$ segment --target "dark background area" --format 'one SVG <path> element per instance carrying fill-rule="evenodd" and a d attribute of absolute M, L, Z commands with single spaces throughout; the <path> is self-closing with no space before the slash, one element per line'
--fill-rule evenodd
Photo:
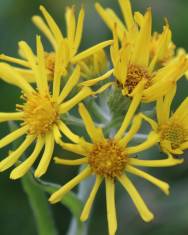
<path fill-rule="evenodd" d="M 134 178 L 134 181 L 145 200 L 153 211 L 156 217 L 152 223 L 148 224 L 144 223 L 140 218 L 127 194 L 121 187 L 117 186 L 117 203 L 118 219 L 119 227 L 116 235 L 188 235 L 188 167 L 187 154 L 185 154 L 185 163 L 181 166 L 169 169 L 153 169 L 148 171 L 159 178 L 168 181 L 171 186 L 171 194 L 169 198 L 165 197 L 157 188 L 141 179 Z M 34 49 L 35 41 L 35 35 L 39 33 L 31 21 L 32 15 L 39 14 L 39 5 L 43 4 L 57 21 L 61 29 L 65 32 L 64 10 L 67 5 L 75 4 L 79 8 L 82 4 L 85 6 L 87 14 L 85 20 L 84 32 L 81 49 L 86 48 L 98 42 L 111 38 L 111 34 L 96 12 L 94 6 L 94 1 L 90 0 L 81 1 L 77 0 L 47 0 L 43 1 L 31 0 L 0 0 L 0 53 L 17 56 L 17 42 L 21 40 L 26 40 Z M 35 235 L 37 234 L 31 208 L 30 207 L 26 196 L 22 189 L 20 181 L 13 181 L 9 180 L 10 170 L 5 173 L 0 173 L 0 235 Z M 167 17 L 173 33 L 173 40 L 178 47 L 183 47 L 188 50 L 188 1 L 184 0 L 144 0 L 140 1 L 132 0 L 134 10 L 140 10 L 143 12 L 147 7 L 152 6 L 153 12 L 153 22 L 155 30 L 162 31 L 162 26 L 165 17 Z M 104 192 L 104 184 L 97 197 L 92 215 L 90 227 L 88 235 L 107 235 L 107 228 Z M 0 82 L 0 111 L 13 111 L 20 95 L 19 90 L 1 81 Z M 48 174 L 43 178 L 50 181 L 63 184 L 73 177 L 78 169 L 72 170 L 66 167 L 51 165 Z M 55 222 L 59 230 L 59 234 L 64 235 L 68 227 L 70 219 L 70 213 L 65 207 L 58 205 L 51 206 L 55 217 Z M 184 79 L 177 84 L 179 88 L 176 99 L 174 103 L 174 109 L 187 95 L 188 82 Z M 113 8 L 121 16 L 117 1 L 113 0 L 100 0 L 99 2 L 104 6 Z M 0 137 L 3 137 L 7 132 L 7 124 L 0 124 Z M 3 159 L 7 154 L 9 148 L 3 148 L 0 152 L 0 159 Z M 158 148 L 148 153 L 150 158 L 155 157 L 159 154 Z"/>

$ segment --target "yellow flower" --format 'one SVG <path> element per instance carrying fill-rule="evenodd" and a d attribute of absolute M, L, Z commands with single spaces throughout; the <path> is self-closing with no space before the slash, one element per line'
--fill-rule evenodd
<path fill-rule="evenodd" d="M 84 79 L 91 79 L 91 78 L 99 76 L 103 74 L 108 68 L 108 60 L 105 51 L 102 49 L 92 55 L 80 61 L 79 63 L 81 70 L 81 74 Z"/>
<path fill-rule="evenodd" d="M 124 37 L 126 37 L 127 44 L 128 43 L 135 43 L 140 30 L 141 25 L 142 25 L 144 20 L 144 16 L 139 12 L 135 12 L 133 13 L 131 4 L 130 0 L 118 0 L 123 16 L 124 22 L 121 21 L 121 20 L 112 9 L 106 8 L 108 9 L 104 9 L 99 3 L 96 3 L 96 9 L 99 14 L 108 27 L 113 31 L 114 25 L 115 23 L 117 28 L 117 33 L 120 40 L 123 41 Z M 167 62 L 174 57 L 175 53 L 175 46 L 173 42 L 172 43 L 171 32 L 169 29 L 168 35 L 166 37 L 165 43 L 162 50 L 161 49 L 160 54 L 158 58 L 158 62 L 160 65 L 165 63 Z M 160 47 L 163 34 L 155 32 L 151 37 L 149 42 L 150 46 L 150 58 L 156 57 L 154 56 L 158 53 L 158 48 Z"/>
<path fill-rule="evenodd" d="M 17 112 L 9 113 L 0 113 L 0 122 L 11 121 L 21 121 L 21 126 L 17 129 L 0 140 L 0 148 L 1 148 L 11 143 L 22 136 L 26 136 L 22 144 L 6 158 L 0 162 L 0 171 L 4 171 L 15 164 L 29 146 L 33 143 L 35 144 L 32 154 L 21 164 L 13 170 L 10 177 L 13 179 L 17 179 L 25 174 L 33 164 L 44 147 L 44 151 L 38 166 L 35 172 L 35 177 L 40 177 L 46 172 L 52 156 L 54 148 L 54 144 L 59 142 L 61 138 L 61 133 L 69 137 L 76 143 L 79 141 L 79 137 L 71 132 L 64 122 L 61 119 L 61 115 L 68 112 L 70 110 L 78 103 L 87 97 L 97 93 L 86 87 L 79 90 L 75 96 L 67 98 L 72 90 L 77 84 L 80 77 L 80 70 L 79 65 L 76 66 L 66 83 L 63 89 L 61 91 L 61 82 L 62 68 L 61 63 L 63 55 L 62 51 L 57 51 L 57 56 L 55 62 L 52 92 L 49 86 L 45 66 L 45 53 L 39 36 L 37 36 L 37 58 L 38 64 L 35 63 L 36 59 L 30 47 L 24 42 L 20 42 L 20 46 L 24 54 L 26 61 L 30 66 L 34 75 L 36 84 L 36 88 L 32 87 L 16 70 L 15 68 L 5 63 L 0 63 L 0 77 L 7 82 L 12 84 L 20 88 L 23 94 L 22 97 L 23 101 L 22 104 L 17 105 Z M 104 90 L 107 86 L 103 86 L 97 91 L 99 92 Z"/>
<path fill-rule="evenodd" d="M 176 92 L 176 86 L 174 86 L 174 88 L 170 91 L 168 93 L 165 97 L 160 98 L 157 102 L 156 110 L 157 112 L 157 121 L 152 120 L 148 117 L 144 116 L 143 117 L 151 126 L 153 130 L 159 137 L 161 149 L 171 158 L 173 154 L 177 155 L 182 154 L 184 150 L 188 149 L 188 98 L 185 99 L 177 109 L 174 113 L 171 114 L 171 105 Z"/>
<path fill-rule="evenodd" d="M 74 7 L 67 7 L 65 15 L 66 23 L 67 34 L 65 37 L 62 33 L 54 20 L 44 7 L 40 5 L 40 9 L 43 15 L 44 19 L 39 16 L 33 16 L 32 19 L 34 23 L 41 31 L 46 37 L 50 43 L 53 48 L 51 52 L 45 52 L 45 66 L 47 70 L 49 79 L 53 78 L 55 59 L 58 55 L 57 56 L 57 52 L 61 47 L 63 54 L 61 64 L 65 70 L 71 64 L 76 64 L 80 61 L 90 56 L 99 51 L 105 47 L 110 45 L 112 42 L 112 40 L 105 41 L 89 48 L 79 53 L 78 52 L 82 36 L 83 29 L 84 17 L 85 13 L 83 8 L 80 10 L 77 22 L 76 23 L 75 11 Z M 19 46 L 19 52 L 23 59 L 19 59 L 15 58 L 2 54 L 0 57 L 2 60 L 14 63 L 25 67 L 26 69 L 20 68 L 16 69 L 31 82 L 35 81 L 30 65 L 24 60 L 24 54 L 21 48 Z"/>
<path fill-rule="evenodd" d="M 56 163 L 68 165 L 85 165 L 85 169 L 69 182 L 62 187 L 51 196 L 49 200 L 52 203 L 57 203 L 69 191 L 83 180 L 90 176 L 94 175 L 96 179 L 95 183 L 83 210 L 81 216 L 81 220 L 83 221 L 87 220 L 92 205 L 98 190 L 103 180 L 105 180 L 106 188 L 106 195 L 107 213 L 109 232 L 110 235 L 114 235 L 116 233 L 117 225 L 115 203 L 115 185 L 116 181 L 119 181 L 131 197 L 136 207 L 144 221 L 148 222 L 152 220 L 154 216 L 148 208 L 142 198 L 129 178 L 127 173 L 131 173 L 149 181 L 161 189 L 165 194 L 169 195 L 169 185 L 166 183 L 160 180 L 137 168 L 136 166 L 145 167 L 147 166 L 152 167 L 164 167 L 179 164 L 183 161 L 174 159 L 156 160 L 143 160 L 136 158 L 132 155 L 150 148 L 152 146 L 158 141 L 158 135 L 154 133 L 151 133 L 146 141 L 141 144 L 136 146 L 128 147 L 128 144 L 139 129 L 141 125 L 141 120 L 142 118 L 139 113 L 133 120 L 133 122 L 125 137 L 124 134 L 131 121 L 135 111 L 134 107 L 137 100 L 134 98 L 120 128 L 112 138 L 105 138 L 102 129 L 98 127 L 96 127 L 91 117 L 83 104 L 79 104 L 79 112 L 84 122 L 88 134 L 92 142 L 85 141 L 84 139 L 80 139 L 80 142 L 75 144 L 66 143 L 62 143 L 62 147 L 67 150 L 75 153 L 84 157 L 74 160 L 67 160 L 59 158 L 55 158 Z"/>
<path fill-rule="evenodd" d="M 90 86 L 94 85 L 98 82 L 107 79 L 113 72 L 117 84 L 122 90 L 123 95 L 133 96 L 136 94 L 137 86 L 142 86 L 142 100 L 145 102 L 151 102 L 156 100 L 160 97 L 164 95 L 173 87 L 177 80 L 181 78 L 188 69 L 188 60 L 185 55 L 182 55 L 177 58 L 172 60 L 163 67 L 159 69 L 155 69 L 157 61 L 160 57 L 163 50 L 166 44 L 166 40 L 169 34 L 169 30 L 168 25 L 164 27 L 163 35 L 162 33 L 160 43 L 158 51 L 150 62 L 150 44 L 149 44 L 151 37 L 151 12 L 149 9 L 144 16 L 144 17 L 139 33 L 138 33 L 136 42 L 132 44 L 127 42 L 126 38 L 125 36 L 120 46 L 119 47 L 119 43 L 117 33 L 117 29 L 116 25 L 113 32 L 114 36 L 114 42 L 111 48 L 111 57 L 113 64 L 114 69 L 108 72 L 110 73 L 104 75 L 97 79 L 93 79 L 82 83 L 82 85 L 86 86 Z"/>

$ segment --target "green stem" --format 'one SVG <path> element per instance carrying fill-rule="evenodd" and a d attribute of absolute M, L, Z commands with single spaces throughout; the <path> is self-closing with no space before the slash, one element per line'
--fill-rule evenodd
<path fill-rule="evenodd" d="M 33 174 L 29 173 L 26 176 L 22 177 L 21 181 L 23 186 L 23 188 L 28 197 L 30 204 L 32 208 L 37 227 L 38 235 L 57 235 L 57 233 L 49 206 L 47 200 L 45 193 L 36 185 L 32 175 Z"/>

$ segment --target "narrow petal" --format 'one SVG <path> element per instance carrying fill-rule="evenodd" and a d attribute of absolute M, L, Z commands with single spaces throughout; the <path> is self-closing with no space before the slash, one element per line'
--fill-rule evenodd
<path fill-rule="evenodd" d="M 99 176 L 96 176 L 96 180 L 91 192 L 87 200 L 87 202 L 86 202 L 81 215 L 80 220 L 84 222 L 85 221 L 88 219 L 91 209 L 92 206 L 94 201 L 99 188 L 102 182 L 103 178 Z"/>
<path fill-rule="evenodd" d="M 75 11 L 75 10 L 74 6 L 70 7 L 67 7 L 65 15 L 66 23 L 67 35 L 68 41 L 71 43 L 69 44 L 73 44 L 75 35 L 76 26 Z"/>
<path fill-rule="evenodd" d="M 32 166 L 39 155 L 44 145 L 44 141 L 42 137 L 38 137 L 37 142 L 36 140 L 36 145 L 33 152 L 32 153 L 26 160 L 17 167 L 11 172 L 10 178 L 15 180 L 22 177 L 23 176 L 27 173 Z"/>
<path fill-rule="evenodd" d="M 79 136 L 75 134 L 68 128 L 66 124 L 64 124 L 61 120 L 58 124 L 59 127 L 62 133 L 69 138 L 72 142 L 77 143 L 79 142 L 80 138 Z"/>
<path fill-rule="evenodd" d="M 14 63 L 25 67 L 30 68 L 30 66 L 28 62 L 24 60 L 15 58 L 13 57 L 8 56 L 4 54 L 1 54 L 0 56 L 0 60 L 2 60 L 8 62 Z"/>
<path fill-rule="evenodd" d="M 81 8 L 78 18 L 78 22 L 77 23 L 75 36 L 74 43 L 74 53 L 75 55 L 80 45 L 81 40 L 83 31 L 83 26 L 84 22 L 85 12 L 83 8 Z"/>
<path fill-rule="evenodd" d="M 43 17 L 37 16 L 33 16 L 32 19 L 32 21 L 38 28 L 47 38 L 51 44 L 54 50 L 56 49 L 57 45 L 57 44 L 53 35 L 46 24 L 42 18 Z"/>
<path fill-rule="evenodd" d="M 120 144 L 124 146 L 126 146 L 136 133 L 137 133 L 141 126 L 141 123 L 142 119 L 140 114 L 136 116 L 134 117 L 136 118 L 134 118 L 130 129 L 126 135 L 120 140 Z"/>
<path fill-rule="evenodd" d="M 127 150 L 128 154 L 133 154 L 144 151 L 145 150 L 151 147 L 157 143 L 159 142 L 159 138 L 158 134 L 157 134 L 153 132 L 152 132 L 148 135 L 148 139 L 141 144 L 138 145 L 133 147 L 128 147 Z"/>
<path fill-rule="evenodd" d="M 87 97 L 93 94 L 93 91 L 88 87 L 83 87 L 74 97 L 60 105 L 60 113 L 65 113 L 69 111 L 71 109 L 77 104 Z"/>
<path fill-rule="evenodd" d="M 36 83 L 35 77 L 33 71 L 30 69 L 15 68 L 16 72 L 18 72 L 21 76 L 25 78 L 28 83 Z"/>
<path fill-rule="evenodd" d="M 28 135 L 21 145 L 14 151 L 11 152 L 9 156 L 0 162 L 0 172 L 4 171 L 14 165 L 24 152 L 31 144 L 34 141 L 35 137 L 30 135 Z"/>
<path fill-rule="evenodd" d="M 152 183 L 158 187 L 167 195 L 169 195 L 169 185 L 165 182 L 158 179 L 145 172 L 138 169 L 132 166 L 128 165 L 127 164 L 126 171 L 136 175 L 147 180 Z"/>
<path fill-rule="evenodd" d="M 101 76 L 94 79 L 87 80 L 79 84 L 79 85 L 86 86 L 92 86 L 96 84 L 101 81 L 105 80 L 111 76 L 114 70 L 113 69 L 107 72 Z"/>
<path fill-rule="evenodd" d="M 93 142 L 102 141 L 104 140 L 104 138 L 102 130 L 100 128 L 96 128 L 94 123 L 89 113 L 83 104 L 81 104 L 83 103 L 79 104 L 79 112 L 84 122 L 85 126 L 86 129 L 88 134 Z"/>
<path fill-rule="evenodd" d="M 115 188 L 114 181 L 110 179 L 105 179 L 106 187 L 106 201 L 107 213 L 108 225 L 109 235 L 115 235 L 117 228 L 116 208 L 115 203 Z"/>
<path fill-rule="evenodd" d="M 132 118 L 138 107 L 140 103 L 141 99 L 141 92 L 138 92 L 133 98 L 133 99 L 128 110 L 122 123 L 120 128 L 116 134 L 115 137 L 116 139 L 120 139 L 124 134 L 130 123 Z M 140 88 L 142 88 L 141 86 Z"/>
<path fill-rule="evenodd" d="M 71 160 L 63 159 L 58 157 L 54 157 L 54 160 L 56 164 L 69 165 L 73 166 L 76 165 L 80 165 L 88 163 L 88 157 L 80 158 L 82 159 Z"/>
<path fill-rule="evenodd" d="M 62 187 L 54 193 L 53 193 L 49 199 L 49 202 L 53 204 L 54 203 L 56 203 L 60 201 L 66 193 L 67 193 L 73 188 L 86 178 L 91 175 L 91 169 L 88 167 L 86 168 L 79 174 L 75 177 Z"/>
<path fill-rule="evenodd" d="M 34 54 L 32 50 L 28 44 L 24 41 L 20 41 L 19 44 L 20 49 L 23 53 L 25 57 L 28 61 L 29 65 L 30 64 L 32 71 L 33 69 L 35 79 L 37 84 L 37 89 L 38 87 L 39 91 L 43 91 L 42 80 L 40 75 L 39 68 L 37 65 L 37 58 Z M 36 42 L 37 40 L 38 36 L 37 38 L 36 36 Z"/>
<path fill-rule="evenodd" d="M 63 37 L 63 36 L 59 28 L 54 20 L 51 16 L 43 6 L 40 6 L 40 9 L 43 15 L 44 16 L 47 23 L 50 29 L 53 34 L 54 37 L 57 42 L 57 44 L 62 41 Z"/>
<path fill-rule="evenodd" d="M 64 149 L 71 152 L 75 153 L 79 155 L 86 156 L 88 155 L 88 153 L 83 147 L 78 144 L 74 144 L 62 143 L 62 145 L 61 145 L 63 148 Z M 91 146 L 92 148 L 92 145 Z"/>
<path fill-rule="evenodd" d="M 122 185 L 126 190 L 131 198 L 137 209 L 140 215 L 145 222 L 151 222 L 149 221 L 153 220 L 154 216 L 150 210 L 149 210 L 144 201 L 133 184 L 129 179 L 127 176 L 123 175 L 122 176 L 118 178 L 118 179 Z"/>
<path fill-rule="evenodd" d="M 186 116 L 187 118 L 187 112 L 185 112 L 188 108 L 188 98 L 186 98 L 176 110 L 174 114 L 173 113 L 173 118 L 175 119 L 177 118 L 179 120 L 183 120 Z"/>
<path fill-rule="evenodd" d="M 183 159 L 179 159 L 171 158 L 160 160 L 144 160 L 133 158 L 129 158 L 129 164 L 132 165 L 144 167 L 164 167 L 175 166 L 179 164 L 183 163 L 184 160 Z"/>
<path fill-rule="evenodd" d="M 30 85 L 14 68 L 9 65 L 5 63 L 0 63 L 0 72 L 1 80 L 2 78 L 5 82 L 13 84 L 18 87 L 22 89 L 25 93 L 30 93 L 34 92 L 34 90 Z"/>
<path fill-rule="evenodd" d="M 135 50 L 133 55 L 132 62 L 134 64 L 142 66 L 147 67 L 149 62 L 149 58 L 151 34 L 152 21 L 151 8 L 150 10 L 149 8 L 144 17 L 143 23 L 140 30 L 137 41 L 135 46 Z"/>
<path fill-rule="evenodd" d="M 86 58 L 100 50 L 112 44 L 113 42 L 113 40 L 107 40 L 109 41 L 105 41 L 94 46 L 78 54 L 72 59 L 72 63 L 74 63 L 74 64 Z"/>
<path fill-rule="evenodd" d="M 80 69 L 79 65 L 77 65 L 70 77 L 66 83 L 58 99 L 58 102 L 61 103 L 64 101 L 64 100 L 69 94 L 72 90 L 77 84 L 80 78 Z"/>
<path fill-rule="evenodd" d="M 151 126 L 153 130 L 157 132 L 158 126 L 157 122 L 148 117 L 142 113 L 140 114 L 143 119 L 147 122 L 148 122 L 150 126 Z"/>
<path fill-rule="evenodd" d="M 120 0 L 118 1 L 121 8 L 122 13 L 124 18 L 124 20 L 126 24 L 128 29 L 131 30 L 134 24 L 134 22 L 132 10 L 131 4 L 129 0 Z"/>
<path fill-rule="evenodd" d="M 28 126 L 24 126 L 12 132 L 0 140 L 0 148 L 1 148 L 9 144 L 25 134 L 26 134 L 29 128 Z"/>
<path fill-rule="evenodd" d="M 66 51 L 65 49 L 66 45 L 63 40 L 59 43 L 59 44 L 56 51 L 55 58 L 55 66 L 54 70 L 53 85 L 53 96 L 55 99 L 59 97 L 61 82 L 62 75 L 65 73 L 65 67 L 69 61 L 67 57 L 66 60 L 64 60 L 64 56 L 66 55 Z M 67 62 L 64 61 L 66 61 L 67 59 Z"/>
<path fill-rule="evenodd" d="M 1 112 L 0 115 L 0 122 L 11 121 L 23 120 L 23 114 L 25 113 L 21 112 L 7 113 L 5 113 Z"/>
<path fill-rule="evenodd" d="M 36 170 L 35 171 L 35 177 L 40 177 L 44 174 L 45 174 L 47 170 L 51 160 L 54 148 L 54 138 L 52 134 L 53 133 L 48 133 L 47 135 L 46 133 L 45 140 L 45 147 L 44 152 L 42 156 L 38 166 Z"/>

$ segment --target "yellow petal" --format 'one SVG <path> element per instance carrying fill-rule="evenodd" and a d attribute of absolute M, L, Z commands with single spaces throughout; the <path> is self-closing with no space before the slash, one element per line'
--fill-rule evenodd
<path fill-rule="evenodd" d="M 34 150 L 30 156 L 22 163 L 11 172 L 10 177 L 10 178 L 15 180 L 22 177 L 23 176 L 27 173 L 32 166 L 39 155 L 43 147 L 44 143 L 44 141 L 42 137 L 38 137 L 35 148 L 34 149 Z"/>
<path fill-rule="evenodd" d="M 83 8 L 81 8 L 78 18 L 78 22 L 77 23 L 75 36 L 74 45 L 74 54 L 76 53 L 80 45 L 81 40 L 83 31 L 83 26 L 84 22 L 85 12 Z"/>
<path fill-rule="evenodd" d="M 86 58 L 100 50 L 112 44 L 113 40 L 107 40 L 109 41 L 105 41 L 87 49 L 84 51 L 78 54 L 72 59 L 72 63 L 74 63 L 74 64 Z"/>
<path fill-rule="evenodd" d="M 58 124 L 58 125 L 60 129 L 62 133 L 63 131 L 63 134 L 69 138 L 72 142 L 77 143 L 79 142 L 80 138 L 79 136 L 75 134 L 68 128 L 66 124 L 64 124 L 61 120 Z"/>
<path fill-rule="evenodd" d="M 127 191 L 136 207 L 140 215 L 145 222 L 151 222 L 149 221 L 153 220 L 154 216 L 150 210 L 148 208 L 142 198 L 133 184 L 129 179 L 127 176 L 124 175 L 118 178 L 118 179 L 123 186 Z"/>
<path fill-rule="evenodd" d="M 129 158 L 129 164 L 132 165 L 144 167 L 164 167 L 175 166 L 182 163 L 184 161 L 183 159 L 179 159 L 171 158 L 160 160 L 144 160 L 133 158 Z"/>
<path fill-rule="evenodd" d="M 87 97 L 93 94 L 93 92 L 89 87 L 85 87 L 81 89 L 74 97 L 60 105 L 60 113 L 65 113 L 67 112 L 77 104 L 83 100 Z"/>
<path fill-rule="evenodd" d="M 77 84 L 80 78 L 80 69 L 79 65 L 77 65 L 70 77 L 66 83 L 58 99 L 58 102 L 61 103 L 63 102 L 66 97 L 67 97 L 74 87 L 76 87 Z"/>
<path fill-rule="evenodd" d="M 129 108 L 122 123 L 120 128 L 116 134 L 114 138 L 119 139 L 123 136 L 130 123 L 132 118 L 138 107 L 140 103 L 142 94 L 141 95 L 141 91 L 139 92 L 134 96 Z M 140 85 L 140 90 L 142 90 L 142 88 Z"/>
<path fill-rule="evenodd" d="M 79 112 L 84 122 L 85 126 L 86 129 L 88 134 L 93 142 L 103 141 L 104 139 L 103 133 L 101 129 L 100 128 L 96 128 L 94 123 L 89 113 L 83 104 L 81 104 L 83 103 L 79 104 Z"/>
<path fill-rule="evenodd" d="M 62 41 L 63 37 L 63 36 L 59 28 L 54 20 L 51 16 L 43 6 L 40 6 L 40 9 L 47 22 L 50 29 L 57 42 L 57 44 Z"/>
<path fill-rule="evenodd" d="M 150 10 L 149 8 L 144 17 L 143 23 L 141 26 L 140 32 L 139 32 L 137 41 L 135 46 L 135 50 L 133 55 L 132 62 L 134 64 L 142 66 L 147 67 L 149 62 L 150 43 L 151 37 L 152 18 L 151 12 L 151 8 Z"/>
<path fill-rule="evenodd" d="M 80 220 L 84 222 L 85 221 L 88 219 L 91 209 L 92 206 L 97 193 L 100 186 L 102 182 L 103 178 L 99 176 L 97 176 L 96 179 L 95 183 L 89 196 L 87 200 L 87 202 L 86 202 L 81 215 Z"/>
<path fill-rule="evenodd" d="M 68 40 L 70 41 L 70 45 L 73 44 L 75 35 L 76 26 L 75 11 L 74 13 L 75 9 L 73 5 L 72 7 L 67 7 L 65 15 L 66 22 L 67 34 Z"/>
<path fill-rule="evenodd" d="M 34 141 L 35 137 L 30 135 L 28 135 L 21 145 L 14 151 L 10 153 L 10 155 L 6 158 L 0 162 L 0 172 L 4 171 L 14 165 L 24 152 L 31 144 Z"/>
<path fill-rule="evenodd" d="M 0 115 L 0 122 L 10 121 L 23 120 L 23 114 L 25 113 L 21 112 L 7 113 L 5 113 L 1 112 Z"/>
<path fill-rule="evenodd" d="M 37 16 L 33 16 L 32 19 L 32 21 L 38 28 L 47 38 L 51 44 L 54 50 L 55 50 L 57 46 L 57 42 L 56 42 L 54 37 L 53 35 L 46 24 L 42 18 L 43 17 Z"/>
<path fill-rule="evenodd" d="M 137 133 L 141 126 L 141 118 L 140 114 L 136 116 L 134 117 L 136 118 L 134 118 L 130 129 L 126 135 L 120 140 L 120 144 L 124 146 L 126 146 L 136 133 Z"/>
<path fill-rule="evenodd" d="M 37 43 L 37 51 L 38 63 L 38 67 L 40 79 L 41 88 L 46 94 L 46 92 L 48 93 L 49 92 L 48 83 L 47 73 L 46 68 L 45 61 L 44 50 L 41 40 L 40 36 L 38 36 L 36 37 Z"/>
<path fill-rule="evenodd" d="M 79 85 L 86 86 L 92 86 L 98 83 L 99 82 L 104 80 L 110 77 L 112 74 L 114 70 L 113 69 L 107 72 L 101 76 L 94 79 L 87 80 L 79 84 Z"/>
<path fill-rule="evenodd" d="M 134 24 L 134 22 L 132 10 L 131 4 L 129 0 L 120 0 L 118 1 L 121 8 L 122 13 L 124 18 L 124 20 L 126 24 L 128 29 L 131 30 Z"/>
<path fill-rule="evenodd" d="M 62 143 L 62 145 L 60 145 L 64 148 L 63 149 L 70 151 L 79 155 L 86 156 L 88 155 L 88 153 L 82 146 L 78 144 L 74 144 Z M 91 147 L 92 149 L 92 144 Z"/>
<path fill-rule="evenodd" d="M 1 80 L 2 78 L 5 82 L 13 84 L 18 87 L 22 89 L 25 93 L 30 93 L 34 92 L 34 90 L 30 85 L 14 68 L 9 65 L 5 63 L 0 63 L 0 72 Z"/>
<path fill-rule="evenodd" d="M 80 165 L 88 163 L 88 157 L 80 158 L 82 159 L 71 160 L 63 159 L 58 157 L 54 157 L 54 160 L 56 164 L 67 165 L 73 166 L 76 165 Z"/>
<path fill-rule="evenodd" d="M 45 140 L 45 147 L 44 152 L 42 156 L 38 166 L 36 170 L 35 169 L 35 174 L 34 174 L 37 178 L 42 176 L 42 175 L 46 173 L 47 170 L 51 160 L 54 148 L 54 139 L 52 133 L 48 133 L 47 135 L 46 133 Z"/>
<path fill-rule="evenodd" d="M 127 150 L 128 154 L 133 154 L 144 151 L 144 150 L 148 149 L 154 145 L 159 142 L 159 138 L 158 134 L 157 134 L 153 132 L 151 132 L 148 136 L 147 140 L 140 144 L 136 146 L 132 147 L 128 147 Z"/>
<path fill-rule="evenodd" d="M 28 126 L 24 126 L 12 132 L 0 140 L 0 148 L 1 148 L 9 144 L 15 140 L 19 138 L 25 134 L 26 134 L 29 128 Z"/>
<path fill-rule="evenodd" d="M 117 228 L 116 208 L 115 203 L 115 188 L 114 181 L 110 179 L 106 178 L 105 180 L 106 186 L 106 201 L 107 213 L 108 225 L 109 235 L 115 235 Z"/>
<path fill-rule="evenodd" d="M 140 114 L 143 119 L 150 124 L 150 125 L 155 132 L 156 130 L 157 132 L 158 126 L 157 122 L 156 122 L 150 118 L 145 115 L 141 113 L 142 114 Z"/>
<path fill-rule="evenodd" d="M 0 60 L 1 60 L 17 64 L 25 67 L 30 68 L 30 66 L 28 62 L 24 60 L 15 58 L 13 57 L 8 56 L 4 54 L 1 54 L 0 56 Z"/>
<path fill-rule="evenodd" d="M 66 193 L 67 193 L 78 184 L 83 180 L 89 176 L 91 175 L 91 169 L 88 167 L 86 168 L 79 174 L 75 177 L 62 187 L 54 193 L 53 193 L 49 199 L 49 202 L 52 203 L 56 203 L 61 200 Z"/>
<path fill-rule="evenodd" d="M 167 195 L 169 195 L 169 185 L 165 182 L 158 179 L 145 172 L 138 169 L 132 166 L 128 165 L 127 164 L 126 171 L 127 171 L 142 178 L 143 178 L 152 183 L 158 187 Z"/>

